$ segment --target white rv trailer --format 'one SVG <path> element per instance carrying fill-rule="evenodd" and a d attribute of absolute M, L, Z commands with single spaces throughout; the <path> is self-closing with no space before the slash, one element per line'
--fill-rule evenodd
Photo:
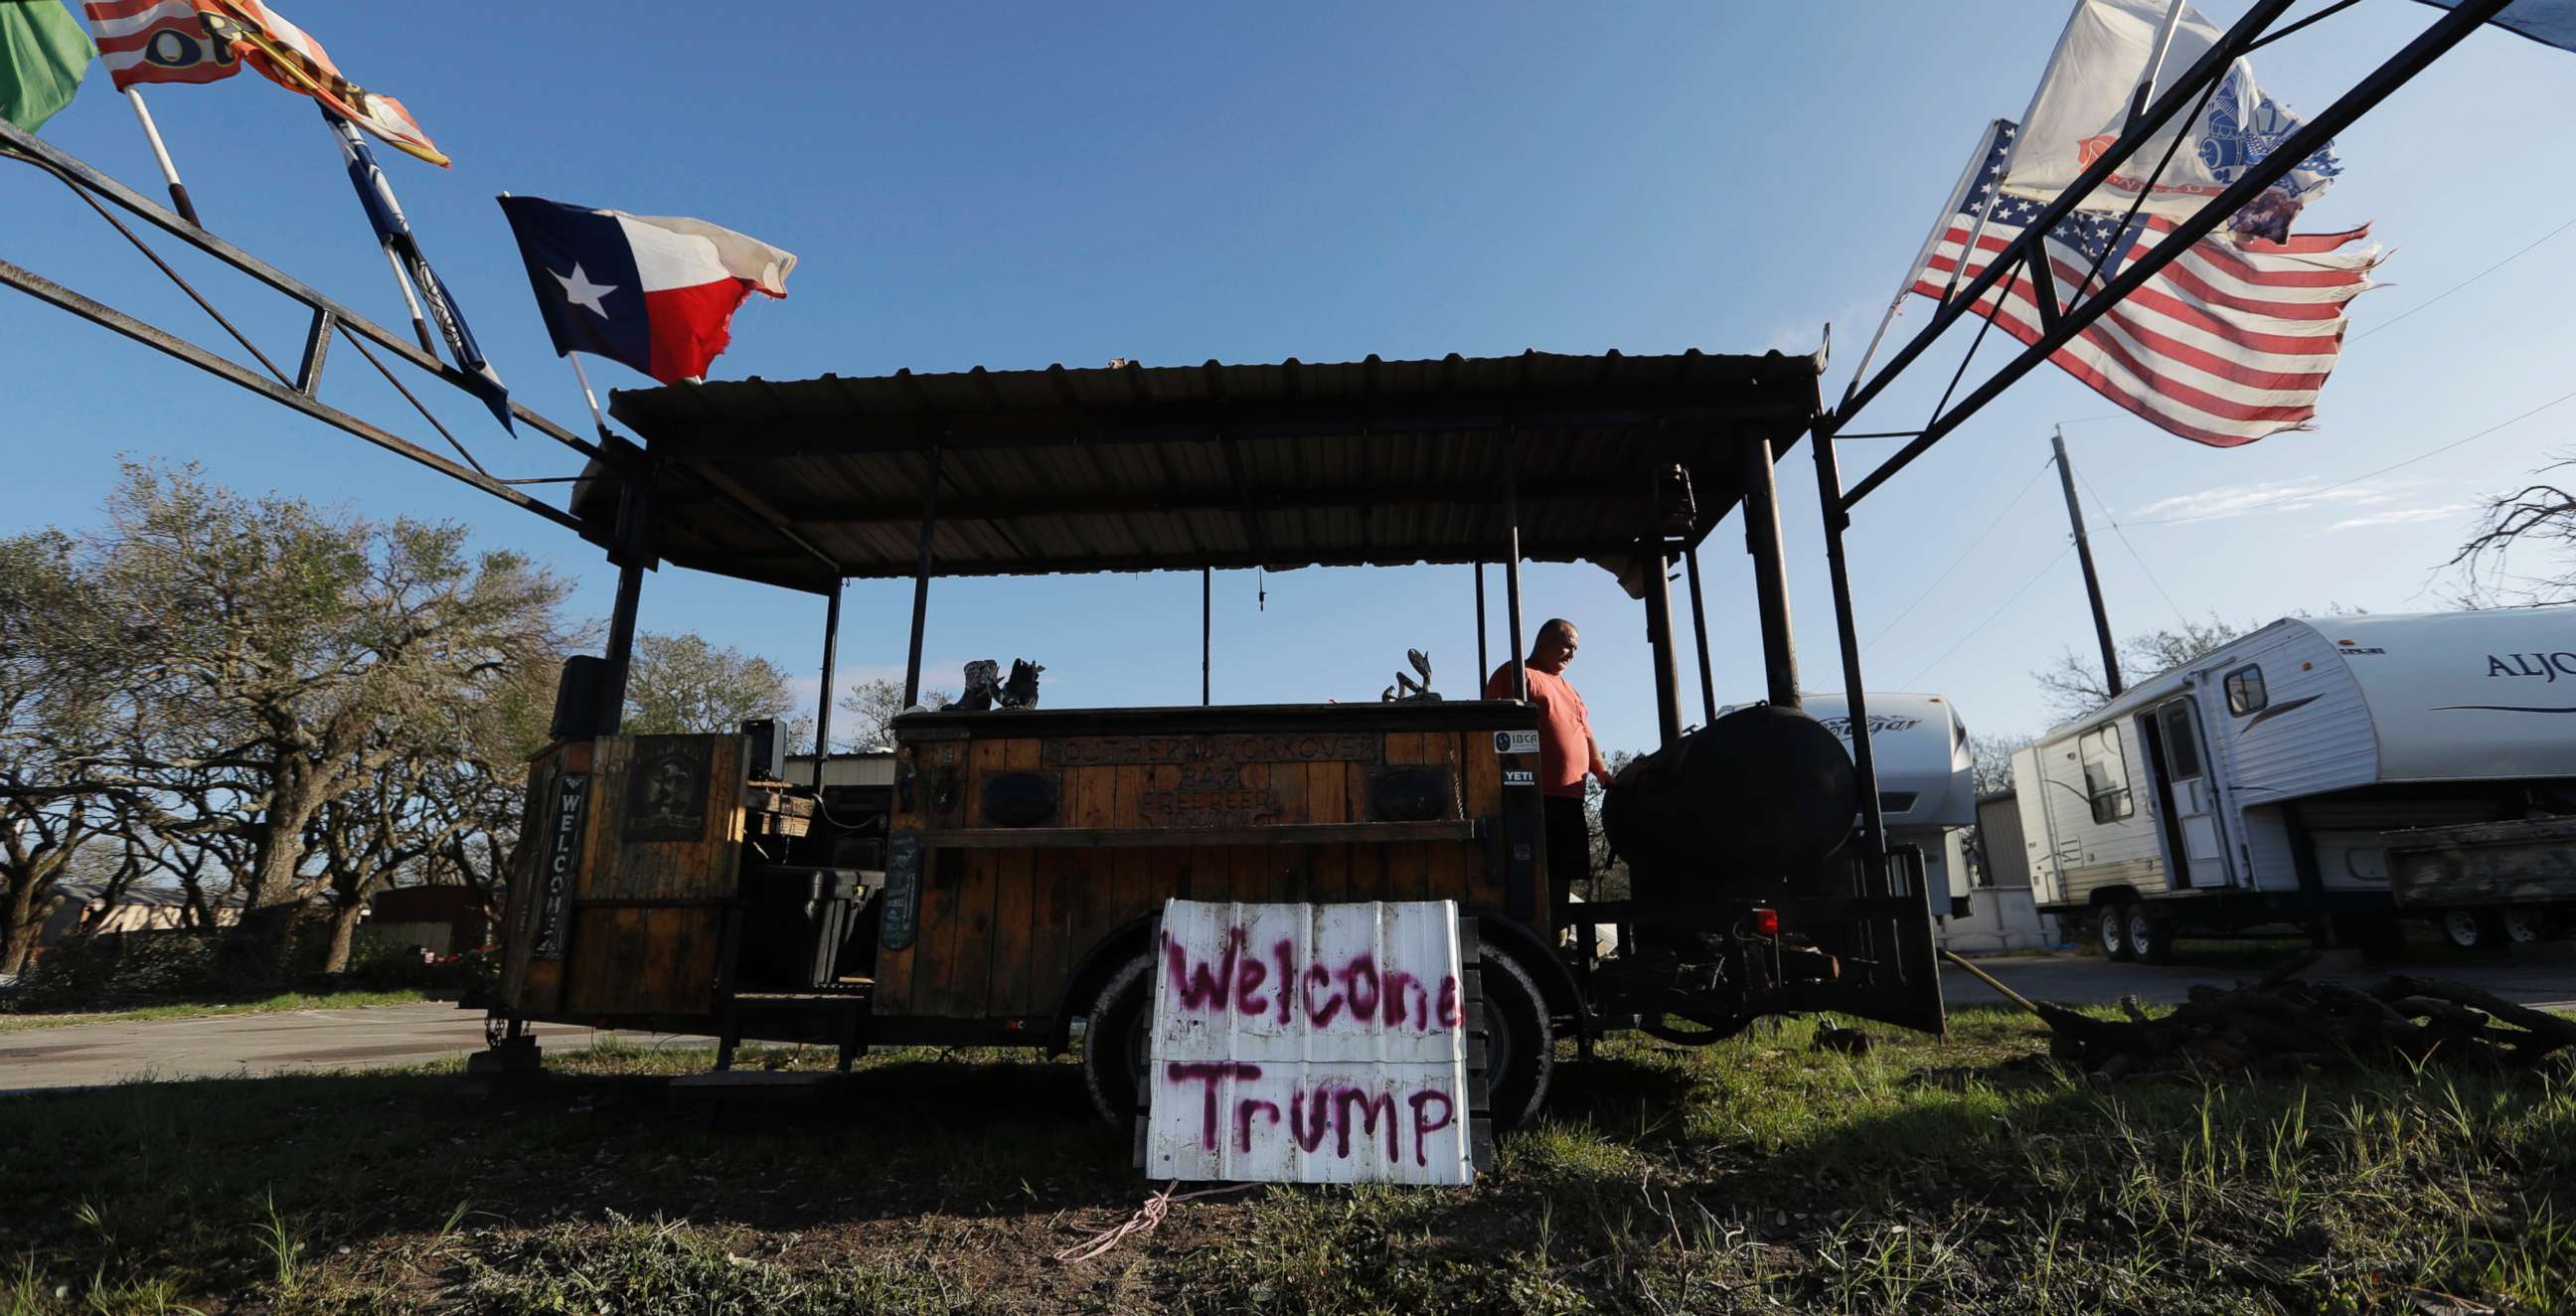
<path fill-rule="evenodd" d="M 1923 856 L 1927 890 L 1947 895 L 1933 903 L 1936 916 L 1966 916 L 1970 895 L 1969 869 L 1964 856 L 1961 830 L 1975 823 L 1975 795 L 1967 729 L 1946 697 L 1925 694 L 1868 692 L 1865 696 L 1882 811 L 1890 849 L 1918 848 Z M 1801 695 L 1805 710 L 1850 747 L 1851 732 L 1846 699 L 1839 692 Z"/>
<path fill-rule="evenodd" d="M 2459 943 L 2537 935 L 2576 906 L 2576 872 L 2567 859 L 2576 838 L 2576 608 L 2282 620 L 2135 686 L 2097 712 L 2057 728 L 2013 758 L 2016 790 L 2039 908 L 2089 928 L 2111 956 L 2161 958 L 2181 930 L 2230 931 L 2290 921 L 2336 941 L 2386 934 L 2396 913 L 2433 918 Z"/>

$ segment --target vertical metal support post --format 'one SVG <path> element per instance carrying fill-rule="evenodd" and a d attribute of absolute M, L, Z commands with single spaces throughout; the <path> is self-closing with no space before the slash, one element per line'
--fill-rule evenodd
<path fill-rule="evenodd" d="M 1504 488 L 1508 555 L 1506 562 L 1507 612 L 1514 697 L 1522 702 L 1528 699 L 1520 574 L 1521 538 L 1516 482 L 1518 473 L 1515 469 L 1506 474 Z"/>
<path fill-rule="evenodd" d="M 1742 508 L 1747 549 L 1754 561 L 1754 579 L 1763 647 L 1768 702 L 1793 709 L 1801 704 L 1770 442 L 1766 437 L 1740 446 L 1744 491 Z"/>
<path fill-rule="evenodd" d="M 646 529 L 645 487 L 640 472 L 629 468 L 620 472 L 619 504 L 610 559 L 620 570 L 606 645 L 607 675 L 600 692 L 601 706 L 597 720 L 601 735 L 615 735 L 620 729 L 634 643 L 642 577 L 649 555 Z"/>
<path fill-rule="evenodd" d="M 619 576 L 606 647 L 608 667 L 607 678 L 600 693 L 601 707 L 597 723 L 602 735 L 616 735 L 620 729 L 633 647 L 643 568 L 639 561 L 630 558 L 617 562 Z"/>
<path fill-rule="evenodd" d="M 1474 564 L 1475 607 L 1477 652 L 1475 677 L 1479 700 L 1485 697 L 1484 693 L 1491 669 L 1489 665 L 1484 564 L 1480 558 Z"/>
<path fill-rule="evenodd" d="M 2099 646 L 2108 696 L 2115 698 L 2124 692 L 2124 684 L 2103 596 L 2063 439 L 2062 426 L 2057 428 L 2052 441 L 2055 460 L 2060 472 L 2063 490 Z"/>
<path fill-rule="evenodd" d="M 1717 717 L 1713 683 L 1712 662 L 1696 546 L 1692 545 L 1685 550 L 1687 577 L 1696 645 L 1699 675 L 1703 698 L 1703 726 L 1713 724 Z"/>
<path fill-rule="evenodd" d="M 1810 436 L 1816 464 L 1820 505 L 1845 688 L 1846 704 L 1860 803 L 1864 895 L 1887 894 L 1888 876 L 1884 816 L 1866 707 L 1856 623 L 1853 613 L 1844 535 L 1850 520 L 1843 493 L 1830 418 L 1820 417 Z"/>
<path fill-rule="evenodd" d="M 815 762 L 812 785 L 819 795 L 823 783 L 824 767 L 828 753 L 835 675 L 837 636 L 840 624 L 844 582 L 836 576 L 828 596 L 814 752 Z"/>
<path fill-rule="evenodd" d="M 1651 578 L 1645 582 L 1645 602 L 1648 636 L 1652 658 L 1660 746 L 1674 745 L 1681 737 L 1678 667 L 1672 623 L 1668 575 L 1670 559 L 1661 541 L 1650 541 L 1640 547 L 1652 567 Z"/>
<path fill-rule="evenodd" d="M 1212 702 L 1211 658 L 1212 654 L 1212 568 L 1202 567 L 1202 707 L 1210 706 Z"/>
<path fill-rule="evenodd" d="M 938 489 L 941 471 L 941 449 L 934 443 L 927 451 L 927 471 L 924 483 L 903 705 L 907 709 L 919 702 L 922 655 L 926 618 L 927 597 L 933 561 L 933 538 L 936 522 Z"/>

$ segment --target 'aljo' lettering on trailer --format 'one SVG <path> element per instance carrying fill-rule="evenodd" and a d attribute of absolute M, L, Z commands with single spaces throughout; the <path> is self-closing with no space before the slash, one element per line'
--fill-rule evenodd
<path fill-rule="evenodd" d="M 2539 677 L 2545 683 L 2553 683 L 2562 676 L 2576 677 L 2576 651 L 2513 653 L 2487 656 L 2487 677 Z"/>
<path fill-rule="evenodd" d="M 1155 962 L 1155 998 L 1147 1097 L 1146 1169 L 1154 1178 L 1350 1182 L 1463 1183 L 1472 1178 L 1469 1102 L 1465 1068 L 1468 1001 L 1460 964 L 1456 906 L 1448 901 L 1320 905 L 1167 902 Z"/>

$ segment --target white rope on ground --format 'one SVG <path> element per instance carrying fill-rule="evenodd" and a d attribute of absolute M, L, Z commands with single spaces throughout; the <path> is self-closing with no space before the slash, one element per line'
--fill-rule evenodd
<path fill-rule="evenodd" d="M 1140 1237 L 1154 1231 L 1162 1221 L 1172 1203 L 1241 1192 L 1258 1185 L 1237 1184 L 1174 1195 L 1179 1183 L 1175 1180 L 1153 1195 L 1125 1222 L 1054 1254 L 1054 1261 L 1063 1264 L 1094 1259 L 1113 1250 L 1129 1237 Z"/>

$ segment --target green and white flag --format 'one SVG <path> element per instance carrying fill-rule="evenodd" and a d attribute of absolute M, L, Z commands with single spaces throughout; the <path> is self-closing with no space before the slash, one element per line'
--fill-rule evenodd
<path fill-rule="evenodd" d="M 0 0 L 0 117 L 32 133 L 72 100 L 88 65 L 97 53 L 88 35 L 60 0 Z"/>

